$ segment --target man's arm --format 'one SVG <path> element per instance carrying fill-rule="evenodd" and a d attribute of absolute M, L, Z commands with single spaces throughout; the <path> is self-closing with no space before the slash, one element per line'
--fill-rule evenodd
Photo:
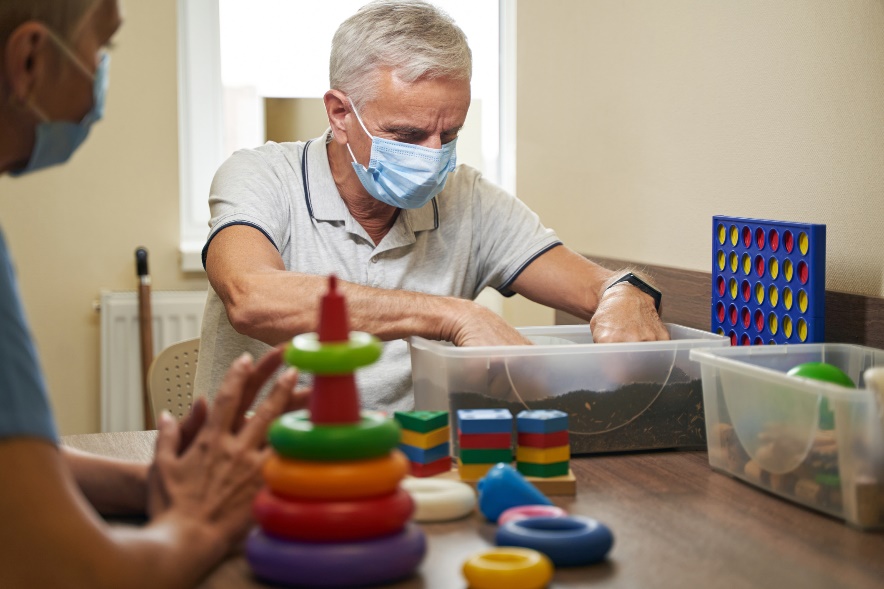
<path fill-rule="evenodd" d="M 274 350 L 256 364 L 244 356 L 234 362 L 204 418 L 189 433 L 166 412 L 160 417 L 152 488 L 148 497 L 153 518 L 145 527 L 111 526 L 99 518 L 82 496 L 61 452 L 47 440 L 20 437 L 0 440 L 0 472 L 8 474 L 0 488 L 0 587 L 167 588 L 191 587 L 228 554 L 237 549 L 252 526 L 251 511 L 252 499 L 264 482 L 259 471 L 271 451 L 265 444 L 268 425 L 292 404 L 297 374 L 290 370 L 282 375 L 248 422 L 241 419 L 241 407 L 249 406 L 264 383 L 281 363 L 280 350 Z M 307 403 L 303 396 L 298 399 L 301 408 Z"/>
<path fill-rule="evenodd" d="M 654 298 L 628 283 L 621 283 L 609 288 L 619 278 L 630 270 L 612 271 L 590 261 L 564 246 L 558 246 L 541 255 L 523 271 L 511 285 L 514 291 L 538 303 L 562 310 L 589 321 L 594 340 L 601 343 L 610 342 L 669 340 L 668 333 L 655 309 Z"/>
<path fill-rule="evenodd" d="M 148 464 L 139 463 L 99 456 L 61 445 L 61 451 L 69 469 L 83 494 L 97 511 L 104 515 L 137 515 L 144 514 L 146 510 Z"/>
<path fill-rule="evenodd" d="M 238 332 L 271 345 L 276 345 L 298 334 L 316 330 L 319 302 L 327 287 L 327 277 L 286 271 L 279 253 L 260 231 L 245 225 L 234 225 L 222 229 L 212 240 L 207 253 L 206 266 L 209 281 L 225 306 L 230 323 Z M 340 281 L 339 285 L 347 301 L 351 329 L 368 332 L 386 341 L 417 335 L 430 339 L 451 341 L 459 346 L 521 344 L 528 342 L 518 332 L 493 312 L 472 301 L 401 290 L 378 289 Z"/>

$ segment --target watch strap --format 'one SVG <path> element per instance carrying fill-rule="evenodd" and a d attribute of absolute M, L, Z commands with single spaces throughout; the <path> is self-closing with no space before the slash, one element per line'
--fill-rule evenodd
<path fill-rule="evenodd" d="M 606 288 L 606 291 L 616 285 L 623 282 L 627 282 L 650 296 L 654 299 L 655 309 L 659 312 L 662 299 L 662 293 L 637 276 L 633 273 L 629 272 L 617 280 Z"/>

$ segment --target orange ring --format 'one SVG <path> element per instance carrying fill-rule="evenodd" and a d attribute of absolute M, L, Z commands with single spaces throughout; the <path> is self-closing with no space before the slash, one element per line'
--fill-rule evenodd
<path fill-rule="evenodd" d="M 393 450 L 386 456 L 366 460 L 321 462 L 286 459 L 273 455 L 263 466 L 263 477 L 268 487 L 278 495 L 300 499 L 317 499 L 334 500 L 376 496 L 392 493 L 408 472 L 408 460 L 400 450 Z"/>

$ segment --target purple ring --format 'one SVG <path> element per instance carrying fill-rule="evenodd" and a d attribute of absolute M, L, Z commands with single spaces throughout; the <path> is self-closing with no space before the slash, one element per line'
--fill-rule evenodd
<path fill-rule="evenodd" d="M 367 541 L 336 543 L 312 543 L 288 541 L 267 536 L 257 527 L 249 536 L 246 543 L 246 558 L 256 576 L 269 582 L 292 586 L 329 587 L 346 587 L 390 583 L 412 575 L 423 559 L 426 549 L 426 541 L 423 531 L 414 524 L 409 524 L 399 533 Z"/>

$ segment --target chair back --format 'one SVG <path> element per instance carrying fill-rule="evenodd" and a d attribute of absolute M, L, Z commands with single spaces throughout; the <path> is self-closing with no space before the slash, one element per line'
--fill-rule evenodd
<path fill-rule="evenodd" d="M 155 419 L 159 416 L 164 408 L 179 420 L 190 413 L 193 402 L 193 387 L 198 357 L 200 338 L 195 338 L 174 344 L 162 350 L 153 360 L 148 371 L 148 387 Z"/>

